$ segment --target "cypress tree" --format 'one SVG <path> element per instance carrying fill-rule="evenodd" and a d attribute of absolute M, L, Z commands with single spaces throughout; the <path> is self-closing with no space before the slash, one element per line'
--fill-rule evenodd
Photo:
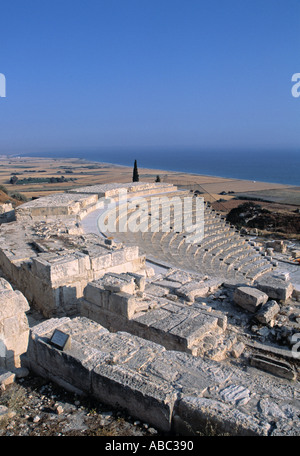
<path fill-rule="evenodd" d="M 134 163 L 133 176 L 133 182 L 137 182 L 139 181 L 139 177 L 137 165 L 137 161 L 136 159 Z"/>

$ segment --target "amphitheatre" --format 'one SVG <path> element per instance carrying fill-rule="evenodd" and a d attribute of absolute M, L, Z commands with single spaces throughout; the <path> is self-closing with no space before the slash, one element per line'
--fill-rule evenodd
<path fill-rule="evenodd" d="M 3 382 L 17 374 L 23 367 L 78 394 L 90 395 L 111 406 L 123 409 L 138 419 L 144 420 L 163 432 L 172 432 L 182 435 L 197 435 L 210 423 L 222 434 L 253 436 L 299 435 L 300 402 L 298 340 L 300 329 L 300 288 L 290 263 L 279 263 L 277 258 L 292 253 L 284 251 L 282 241 L 266 245 L 239 231 L 197 193 L 166 182 L 156 183 L 141 182 L 108 183 L 79 186 L 43 196 L 20 205 L 13 210 L 9 206 L 4 210 L 9 214 L 0 227 L 0 289 L 1 297 L 0 320 L 0 364 Z M 195 225 L 195 208 L 198 200 L 202 205 L 202 229 L 192 234 L 187 225 L 177 230 L 176 218 L 184 198 L 190 198 L 195 205 L 189 214 L 190 227 Z M 141 204 L 161 197 L 159 210 L 154 217 L 151 210 L 141 211 Z M 111 218 L 110 231 L 99 231 L 99 216 L 104 222 Z M 128 229 L 129 220 L 145 229 Z M 118 199 L 120 192 L 126 193 L 126 200 Z M 171 198 L 174 203 L 164 211 Z"/>

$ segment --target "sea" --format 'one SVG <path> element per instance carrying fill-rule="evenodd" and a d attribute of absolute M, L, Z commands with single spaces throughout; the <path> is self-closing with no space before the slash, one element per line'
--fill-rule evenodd
<path fill-rule="evenodd" d="M 246 180 L 285 184 L 295 186 L 300 186 L 300 150 L 266 151 L 262 150 L 248 151 L 240 151 L 208 150 L 176 148 L 170 149 L 163 148 L 147 149 L 111 149 L 64 151 L 52 151 L 40 153 L 28 153 L 23 155 L 59 158 L 79 158 L 89 161 L 113 164 L 133 167 L 135 159 L 139 168 L 147 168 L 165 171 L 173 171 L 194 174 Z"/>

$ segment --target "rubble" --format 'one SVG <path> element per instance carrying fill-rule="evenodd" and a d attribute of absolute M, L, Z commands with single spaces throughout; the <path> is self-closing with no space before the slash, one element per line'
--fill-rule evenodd
<path fill-rule="evenodd" d="M 270 301 L 269 301 L 264 305 L 261 308 L 256 314 L 255 317 L 259 322 L 263 324 L 267 324 L 271 322 L 276 317 L 280 310 L 280 307 L 276 301 L 272 300 Z"/>

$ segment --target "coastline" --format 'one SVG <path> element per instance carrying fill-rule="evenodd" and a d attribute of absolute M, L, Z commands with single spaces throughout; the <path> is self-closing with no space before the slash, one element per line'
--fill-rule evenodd
<path fill-rule="evenodd" d="M 220 178 L 232 180 L 240 180 L 244 182 L 263 182 L 269 184 L 278 184 L 292 186 L 300 186 L 300 180 L 298 170 L 300 166 L 300 152 L 292 151 L 261 151 L 243 151 L 239 153 L 235 150 L 229 151 L 225 153 L 219 150 L 212 151 L 183 149 L 161 149 L 156 148 L 149 150 L 125 150 L 121 149 L 105 150 L 87 150 L 83 152 L 79 150 L 60 152 L 59 151 L 23 152 L 21 154 L 7 155 L 5 159 L 20 157 L 30 157 L 34 159 L 72 160 L 86 161 L 92 163 L 101 163 L 113 167 L 124 167 L 132 170 L 135 158 L 139 169 L 153 170 L 165 173 L 177 173 L 196 177 L 203 176 L 209 178 Z"/>
<path fill-rule="evenodd" d="M 75 157 L 61 158 L 28 156 L 0 157 L 0 184 L 11 190 L 25 194 L 28 198 L 41 196 L 82 186 L 113 182 L 131 182 L 133 167 L 107 162 L 102 162 L 84 158 Z M 230 194 L 253 192 L 276 191 L 297 191 L 297 187 L 291 185 L 225 177 L 160 169 L 144 168 L 138 166 L 140 181 L 151 182 L 159 175 L 162 182 L 166 181 L 175 185 L 186 185 L 192 188 L 198 188 L 218 199 L 223 192 L 227 193 L 221 197 L 227 199 L 234 197 Z M 12 174 L 17 174 L 20 182 L 27 178 L 44 178 L 62 175 L 66 176 L 66 181 L 58 185 L 54 183 L 41 184 L 37 183 L 31 183 L 11 185 L 9 181 Z"/>
<path fill-rule="evenodd" d="M 232 177 L 224 176 L 213 174 L 205 174 L 195 173 L 184 171 L 177 171 L 169 169 L 155 168 L 149 168 L 139 167 L 139 170 L 144 170 L 145 173 L 151 171 L 159 173 L 175 174 L 191 176 L 199 177 L 203 178 L 204 177 L 208 178 L 222 179 L 230 181 L 252 182 L 255 183 L 278 186 L 289 187 L 295 187 L 295 185 L 286 184 L 277 182 L 261 181 L 252 180 Z M 94 163 L 106 165 L 113 167 L 123 167 L 127 168 L 131 170 L 133 166 L 118 164 L 107 162 L 90 160 L 84 159 L 79 159 L 85 161 L 88 163 Z"/>

